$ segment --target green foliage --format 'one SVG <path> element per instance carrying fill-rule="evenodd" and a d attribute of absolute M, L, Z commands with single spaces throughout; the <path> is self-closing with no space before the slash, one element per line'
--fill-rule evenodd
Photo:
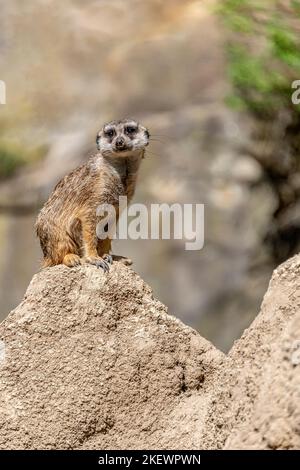
<path fill-rule="evenodd" d="M 12 176 L 21 166 L 28 164 L 37 160 L 43 156 L 45 152 L 45 148 L 43 146 L 37 147 L 33 149 L 24 148 L 20 143 L 13 142 L 8 140 L 0 139 L 0 180 Z"/>
<path fill-rule="evenodd" d="M 24 158 L 21 153 L 14 148 L 10 148 L 7 144 L 0 143 L 0 179 L 11 176 L 16 170 L 18 168 L 25 163 Z"/>
<path fill-rule="evenodd" d="M 228 45 L 229 71 L 233 92 L 227 100 L 229 104 L 239 108 L 246 109 L 260 117 L 267 118 L 273 117 L 283 109 L 287 109 L 294 114 L 300 113 L 300 106 L 293 105 L 291 101 L 292 90 L 291 85 L 294 80 L 300 79 L 300 36 L 296 28 L 297 23 L 299 27 L 300 5 L 300 0 L 266 0 L 258 2 L 254 0 L 224 0 L 219 10 L 226 26 L 230 31 L 230 37 Z"/>

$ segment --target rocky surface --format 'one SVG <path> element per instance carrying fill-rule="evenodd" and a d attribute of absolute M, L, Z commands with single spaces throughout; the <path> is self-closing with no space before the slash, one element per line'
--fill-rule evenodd
<path fill-rule="evenodd" d="M 166 307 L 154 298 L 151 289 L 129 268 L 115 262 L 107 276 L 95 267 L 87 266 L 71 269 L 61 266 L 44 270 L 34 276 L 23 301 L 0 326 L 0 448 L 5 449 L 142 449 L 264 448 L 279 449 L 300 448 L 300 319 L 299 314 L 300 292 L 300 256 L 296 256 L 275 271 L 259 315 L 226 356 L 192 329 L 167 313 Z"/>

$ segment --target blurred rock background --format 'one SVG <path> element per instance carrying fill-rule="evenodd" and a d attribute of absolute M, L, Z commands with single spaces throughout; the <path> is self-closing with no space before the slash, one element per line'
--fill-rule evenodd
<path fill-rule="evenodd" d="M 32 276 L 39 269 L 40 251 L 33 227 L 37 212 L 60 177 L 84 160 L 90 151 L 95 151 L 95 134 L 105 121 L 121 117 L 134 117 L 149 127 L 153 139 L 142 167 L 135 202 L 189 202 L 205 204 L 205 245 L 203 250 L 194 252 L 184 250 L 184 241 L 117 241 L 114 251 L 132 257 L 135 269 L 153 288 L 156 296 L 169 307 L 170 311 L 197 329 L 218 347 L 226 351 L 257 313 L 274 265 L 298 249 L 300 232 L 297 217 L 299 175 L 295 157 L 298 151 L 296 143 L 298 116 L 283 85 L 278 93 L 286 98 L 273 109 L 265 95 L 260 99 L 270 112 L 255 106 L 255 101 L 269 84 L 261 81 L 254 54 L 259 55 L 264 66 L 279 73 L 272 56 L 274 38 L 265 34 L 278 15 L 287 17 L 290 30 L 298 28 L 294 20 L 298 2 L 279 1 L 271 0 L 264 6 L 249 1 L 181 0 L 63 0 L 35 0 L 24 2 L 0 0 L 1 17 L 0 34 L 0 79 L 7 83 L 7 104 L 0 107 L 0 319 L 19 303 Z M 281 52 L 288 52 L 292 63 L 280 68 L 288 85 L 294 77 L 289 70 L 298 71 L 297 50 L 291 58 L 293 38 L 280 37 Z M 274 87 L 268 86 L 268 98 L 275 96 Z M 241 47 L 233 50 L 232 43 Z"/>

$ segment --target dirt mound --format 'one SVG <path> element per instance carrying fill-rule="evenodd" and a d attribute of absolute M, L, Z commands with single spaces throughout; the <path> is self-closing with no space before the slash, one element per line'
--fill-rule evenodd
<path fill-rule="evenodd" d="M 267 448 L 300 448 L 300 312 L 300 255 L 276 269 L 263 303 L 262 310 L 252 325 L 235 344 L 227 357 L 192 329 L 167 313 L 166 307 L 153 298 L 151 289 L 129 268 L 115 262 L 108 275 L 90 265 L 72 269 L 61 266 L 44 270 L 34 276 L 23 301 L 0 326 L 0 373 L 0 449 L 77 449 L 135 449 Z"/>

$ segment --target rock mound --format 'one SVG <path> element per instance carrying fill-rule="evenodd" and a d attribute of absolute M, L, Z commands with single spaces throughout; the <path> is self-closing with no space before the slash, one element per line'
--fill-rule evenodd
<path fill-rule="evenodd" d="M 84 266 L 73 269 L 60 266 L 43 270 L 34 276 L 23 301 L 0 326 L 0 449 L 192 449 L 225 448 L 293 449 L 300 448 L 300 256 L 296 256 L 275 271 L 259 315 L 234 346 L 227 357 L 192 329 L 167 313 L 167 308 L 153 298 L 151 289 L 128 267 L 115 262 L 108 275 L 92 266 Z"/>

